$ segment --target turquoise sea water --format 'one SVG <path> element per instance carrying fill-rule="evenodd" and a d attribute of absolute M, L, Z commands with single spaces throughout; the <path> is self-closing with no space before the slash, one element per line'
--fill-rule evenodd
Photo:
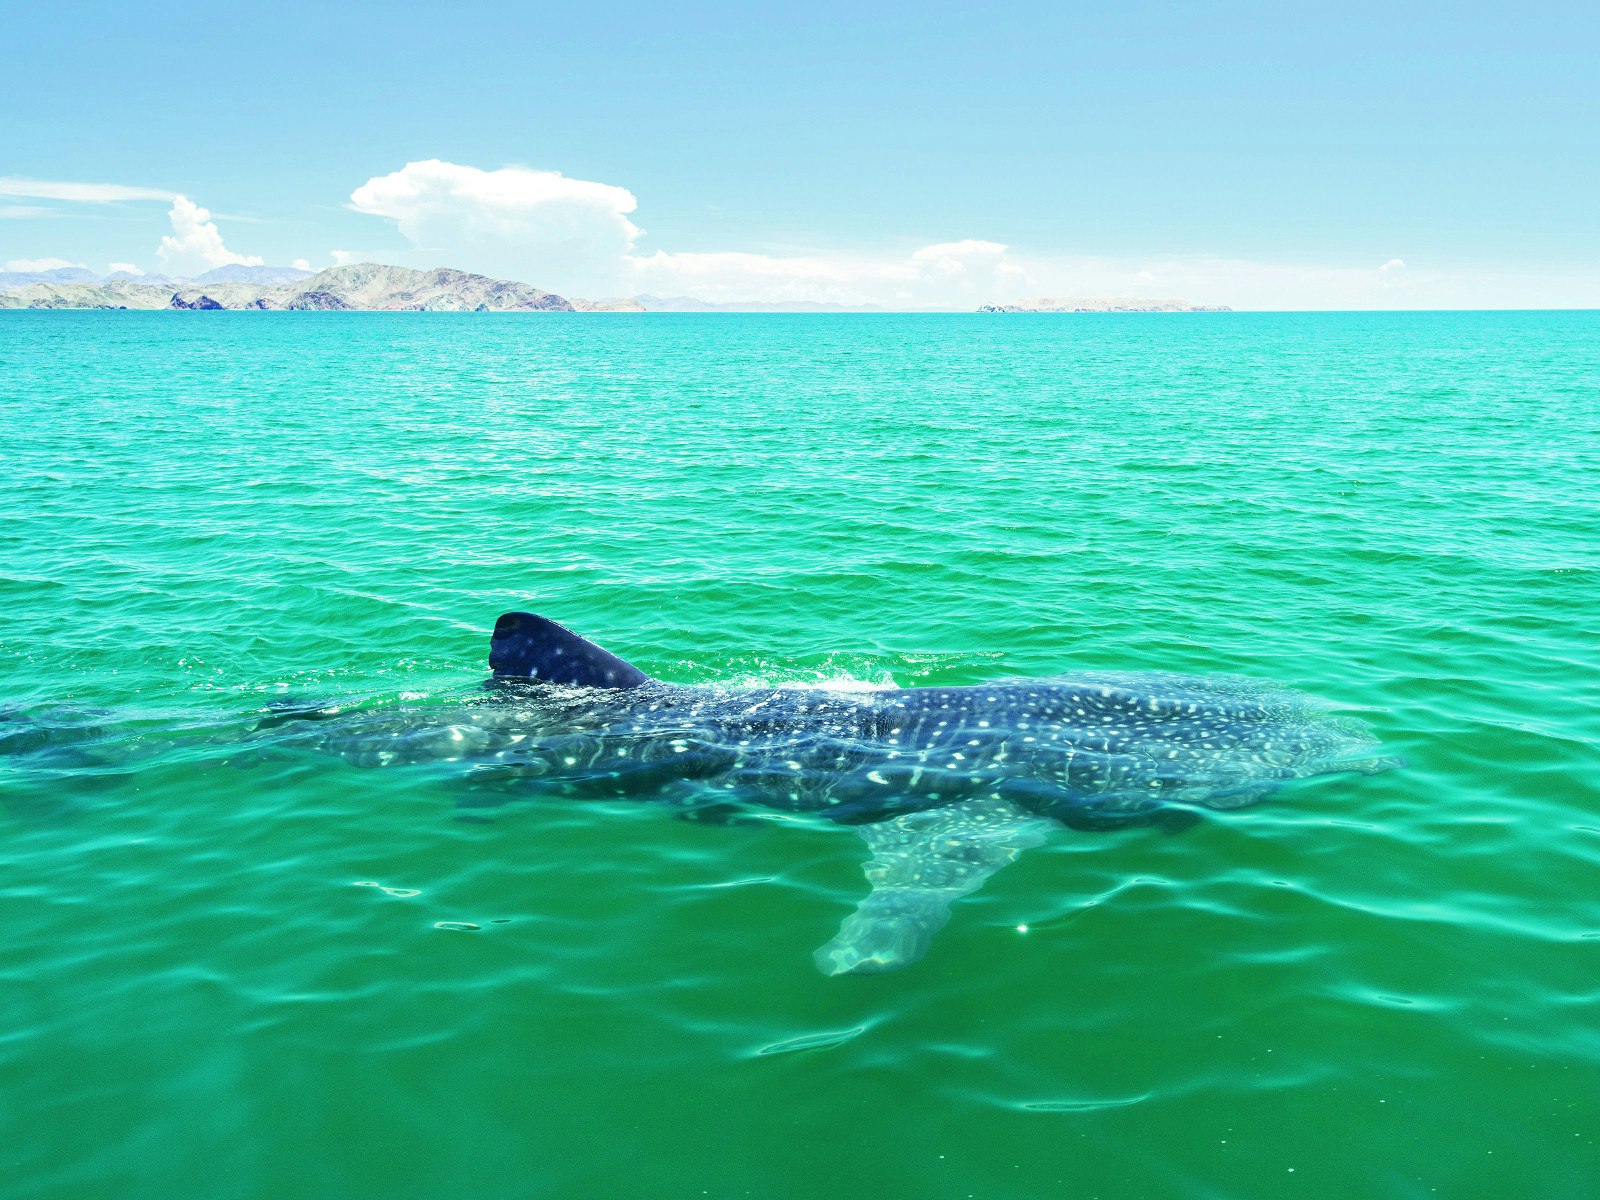
<path fill-rule="evenodd" d="M 0 314 L 0 1192 L 9 1197 L 1102 1197 L 1594 1197 L 1600 1177 L 1600 313 L 662 317 L 57 312 Z M 1408 759 L 1404 770 L 1310 780 L 1184 831 L 1058 832 L 963 902 L 923 963 L 893 975 L 825 979 L 809 958 L 862 893 L 859 838 L 808 824 L 694 824 L 646 805 L 531 802 L 462 810 L 460 763 L 366 768 L 315 751 L 250 755 L 263 708 L 287 696 L 422 712 L 472 692 L 496 614 L 523 606 L 554 616 L 670 682 L 918 686 L 1094 669 L 1245 673 L 1326 697 Z"/>

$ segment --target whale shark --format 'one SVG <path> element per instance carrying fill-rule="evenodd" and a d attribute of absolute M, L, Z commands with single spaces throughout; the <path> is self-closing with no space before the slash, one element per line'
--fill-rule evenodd
<path fill-rule="evenodd" d="M 1256 804 L 1289 780 L 1346 771 L 1373 773 L 1400 763 L 1375 754 L 1376 742 L 1359 722 L 1332 715 L 1322 702 L 1275 684 L 1231 675 L 1197 676 L 1163 672 L 1091 672 L 963 686 L 862 689 L 680 685 L 662 682 L 549 618 L 518 610 L 499 617 L 491 637 L 486 687 L 474 701 L 419 720 L 390 713 L 290 707 L 262 721 L 280 736 L 301 729 L 355 764 L 377 766 L 443 759 L 467 763 L 475 780 L 549 796 L 652 801 L 701 819 L 762 810 L 808 815 L 855 831 L 865 843 L 867 894 L 813 958 L 826 975 L 866 974 L 900 969 L 921 959 L 958 900 L 1058 828 L 1104 829 Z"/>

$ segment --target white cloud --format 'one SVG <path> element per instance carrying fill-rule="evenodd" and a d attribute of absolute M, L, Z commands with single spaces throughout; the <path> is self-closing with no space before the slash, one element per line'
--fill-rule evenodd
<path fill-rule="evenodd" d="M 163 190 L 112 184 L 45 181 L 14 177 L 0 177 L 0 195 L 92 203 L 104 203 L 132 200 L 172 200 L 176 198 L 175 193 Z"/>
<path fill-rule="evenodd" d="M 712 301 L 756 300 L 765 302 L 804 301 L 852 305 L 875 304 L 920 307 L 968 307 L 994 299 L 1014 298 L 1018 289 L 1032 283 L 1028 272 L 1008 257 L 1008 248 L 1000 243 L 971 239 L 928 245 L 906 256 L 821 254 L 774 256 L 736 252 L 667 254 L 628 257 L 629 282 L 636 291 L 669 295 L 686 294 Z"/>
<path fill-rule="evenodd" d="M 61 258 L 46 257 L 35 259 L 19 259 L 6 261 L 5 270 L 17 272 L 40 272 L 73 267 L 84 268 L 85 264 L 72 262 Z"/>
<path fill-rule="evenodd" d="M 397 252 L 392 247 L 387 249 L 333 249 L 327 252 L 334 266 L 343 266 L 357 264 L 386 264 L 409 265 L 399 261 L 406 256 L 406 252 Z M 437 266 L 459 266 L 453 262 L 440 261 Z M 309 269 L 317 269 L 314 265 Z"/>
<path fill-rule="evenodd" d="M 1110 258 L 1058 257 L 1027 260 L 1027 268 L 1041 281 L 1035 295 L 1094 297 L 1126 297 L 1273 310 L 1355 309 L 1410 307 L 1462 307 L 1481 281 L 1465 276 L 1450 277 L 1357 266 L 1276 262 L 1195 255 L 1153 261 Z"/>
<path fill-rule="evenodd" d="M 742 252 L 698 252 L 671 254 L 658 250 L 654 255 L 628 258 L 631 285 L 642 291 L 669 294 L 688 294 L 711 301 L 750 300 L 804 300 L 861 302 L 861 284 L 870 276 L 882 277 L 880 265 L 867 258 L 815 256 L 773 256 Z"/>
<path fill-rule="evenodd" d="M 301 270 L 311 270 L 311 264 L 307 259 L 301 258 L 296 258 L 291 265 L 295 268 Z"/>
<path fill-rule="evenodd" d="M 371 178 L 351 194 L 352 209 L 392 220 L 415 250 L 407 257 L 427 260 L 417 265 L 446 265 L 516 278 L 559 290 L 578 282 L 589 288 L 615 277 L 641 231 L 627 218 L 638 207 L 634 195 L 625 188 L 563 176 L 559 173 L 511 166 L 492 171 L 436 160 L 410 162 L 391 174 Z"/>
<path fill-rule="evenodd" d="M 1009 259 L 1001 243 L 971 239 L 939 243 L 902 255 L 811 253 L 778 255 L 738 252 L 632 254 L 641 230 L 630 220 L 638 201 L 626 188 L 520 167 L 487 170 L 438 160 L 425 160 L 368 180 L 350 195 L 353 210 L 391 220 L 413 248 L 399 256 L 414 266 L 446 265 L 521 280 L 569 294 L 594 295 L 623 291 L 691 294 L 709 300 L 819 301 L 836 303 L 966 307 L 1011 294 L 1028 282 L 1027 272 Z M 366 260 L 395 261 L 395 254 L 332 252 L 336 264 Z"/>
<path fill-rule="evenodd" d="M 227 249 L 209 211 L 195 204 L 183 195 L 174 198 L 169 216 L 175 234 L 161 238 L 157 253 L 169 271 L 180 275 L 200 273 L 213 268 L 231 264 L 246 265 L 262 265 L 264 260 L 257 256 L 242 256 Z"/>
<path fill-rule="evenodd" d="M 146 273 L 134 264 L 123 262 L 113 262 L 108 264 L 108 273 L 114 274 L 121 273 L 137 276 L 141 276 Z"/>
<path fill-rule="evenodd" d="M 972 239 L 935 244 L 915 251 L 909 259 L 921 275 L 946 278 L 981 276 L 997 272 L 1022 274 L 1019 268 L 1006 262 L 1007 246 L 999 243 Z"/>
<path fill-rule="evenodd" d="M 26 219 L 53 215 L 56 210 L 41 206 L 29 205 L 0 205 L 0 219 Z"/>
<path fill-rule="evenodd" d="M 968 308 L 1041 296 L 1162 300 L 1262 309 L 1600 306 L 1600 277 L 1585 265 L 1512 271 L 1408 269 L 1403 260 L 1275 262 L 1201 254 L 1103 257 L 1027 254 L 999 242 L 969 238 L 892 251 L 635 251 L 642 234 L 632 220 L 638 202 L 628 189 L 520 167 L 489 170 L 428 159 L 368 180 L 351 194 L 350 208 L 391 221 L 410 247 L 331 252 L 334 263 L 397 262 L 415 266 L 452 266 L 530 282 L 568 295 L 595 296 L 632 293 L 685 294 L 712 301 L 810 301 L 906 308 Z"/>
<path fill-rule="evenodd" d="M 930 245 L 914 252 L 909 258 L 916 277 L 908 287 L 913 297 L 919 292 L 929 295 L 933 303 L 950 304 L 982 303 L 994 299 L 1010 299 L 1033 281 L 1028 269 L 1010 258 L 1007 245 L 990 241 L 966 239 L 961 241 Z"/>

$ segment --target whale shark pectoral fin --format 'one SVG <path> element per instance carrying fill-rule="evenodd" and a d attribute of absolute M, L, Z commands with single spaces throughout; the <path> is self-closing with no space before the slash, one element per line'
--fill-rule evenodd
<path fill-rule="evenodd" d="M 649 677 L 632 665 L 555 622 L 528 612 L 507 612 L 497 620 L 491 641 L 489 667 L 497 679 L 532 679 L 550 683 L 599 688 L 631 688 L 649 682 Z"/>
<path fill-rule="evenodd" d="M 877 973 L 912 965 L 925 954 L 934 934 L 948 921 L 951 902 L 978 889 L 992 875 L 1025 850 L 1043 843 L 1047 821 L 1007 801 L 990 798 L 969 800 L 936 809 L 915 812 L 856 829 L 873 853 L 863 869 L 873 889 L 830 941 L 813 955 L 818 968 L 827 975 Z"/>

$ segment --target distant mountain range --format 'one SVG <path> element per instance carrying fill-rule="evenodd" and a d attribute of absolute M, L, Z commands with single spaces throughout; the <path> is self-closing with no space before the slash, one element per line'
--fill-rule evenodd
<path fill-rule="evenodd" d="M 95 309 L 457 311 L 533 312 L 538 311 L 645 311 L 633 301 L 574 301 L 520 282 L 495 279 L 446 268 L 423 270 L 373 264 L 339 266 L 317 273 L 282 267 L 223 267 L 193 279 L 134 277 L 62 277 L 62 271 L 39 273 L 55 277 L 10 284 L 0 276 L 0 308 Z"/>
<path fill-rule="evenodd" d="M 35 272 L 0 272 L 0 293 L 33 284 L 76 284 L 99 285 L 116 282 L 134 283 L 147 286 L 182 286 L 218 283 L 248 283 L 266 286 L 293 282 L 310 277 L 314 272 L 292 267 L 226 265 L 193 277 L 173 277 L 157 274 L 140 275 L 129 272 L 115 272 L 103 277 L 83 267 L 67 267 Z"/>
<path fill-rule="evenodd" d="M 687 296 L 597 300 L 569 299 L 527 284 L 444 268 L 419 270 L 371 263 L 334 267 L 317 273 L 290 267 L 229 265 L 189 278 L 117 273 L 103 277 L 78 266 L 38 272 L 0 272 L 0 309 L 293 310 L 698 313 L 737 312 L 886 312 L 879 306 L 800 301 L 761 302 L 757 301 L 713 302 Z M 983 305 L 979 313 L 1088 312 L 1198 312 L 1231 311 L 1224 306 L 1204 306 L 1169 300 L 1045 298 L 1000 305 Z"/>
<path fill-rule="evenodd" d="M 215 268 L 188 281 L 200 285 L 219 283 L 241 283 L 267 286 L 292 283 L 312 277 L 314 273 L 310 270 L 293 267 L 251 266 L 233 264 Z"/>
<path fill-rule="evenodd" d="M 22 272 L 0 271 L 0 291 L 11 289 L 37 283 L 97 283 L 102 280 L 93 272 L 81 267 L 66 267 L 49 270 L 33 272 Z"/>
<path fill-rule="evenodd" d="M 884 311 L 874 307 L 805 302 L 710 302 L 687 296 L 589 300 L 563 297 L 526 284 L 443 268 L 424 271 L 371 263 L 331 268 L 316 274 L 290 267 L 225 266 L 190 279 L 117 273 L 103 278 L 80 267 L 30 273 L 0 273 L 0 308 L 153 309 L 223 310 L 259 309 L 282 310 L 671 312 L 821 312 Z"/>

